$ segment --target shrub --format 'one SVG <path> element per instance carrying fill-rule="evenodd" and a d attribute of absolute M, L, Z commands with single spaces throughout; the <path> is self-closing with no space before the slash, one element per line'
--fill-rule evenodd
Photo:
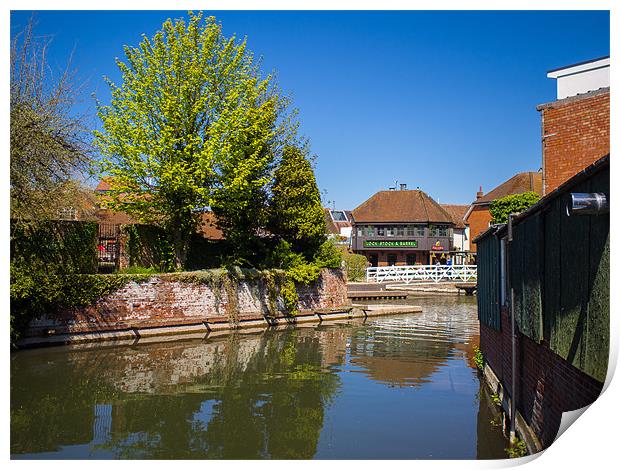
<path fill-rule="evenodd" d="M 346 253 L 343 255 L 344 267 L 349 281 L 357 281 L 364 280 L 366 275 L 366 268 L 368 264 L 367 258 L 363 255 L 351 253 Z"/>
<path fill-rule="evenodd" d="M 525 193 L 511 195 L 498 199 L 492 202 L 489 208 L 489 211 L 492 217 L 491 223 L 495 224 L 506 223 L 508 220 L 508 216 L 512 213 L 518 213 L 527 209 L 536 203 L 541 198 L 536 192 L 523 192 Z"/>
<path fill-rule="evenodd" d="M 341 268 L 343 257 L 342 250 L 336 245 L 334 240 L 329 239 L 320 246 L 314 256 L 313 262 L 320 268 Z"/>

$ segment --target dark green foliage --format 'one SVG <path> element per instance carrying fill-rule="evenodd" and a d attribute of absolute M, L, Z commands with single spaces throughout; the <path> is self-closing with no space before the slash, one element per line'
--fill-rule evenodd
<path fill-rule="evenodd" d="M 49 221 L 32 221 L 19 223 L 12 220 L 11 225 L 11 262 L 24 266 L 32 265 L 37 269 L 50 272 L 69 273 L 96 273 L 98 261 L 97 256 L 97 240 L 98 235 L 97 222 Z"/>
<path fill-rule="evenodd" d="M 296 251 L 308 254 L 314 253 L 325 240 L 326 227 L 324 215 L 319 192 L 311 165 L 301 149 L 289 145 L 284 149 L 281 161 L 275 172 L 270 205 L 270 218 L 269 227 L 271 232 L 289 242 Z"/>
<path fill-rule="evenodd" d="M 344 267 L 346 271 L 348 280 L 351 281 L 360 281 L 365 279 L 366 273 L 366 268 L 368 264 L 368 259 L 364 256 L 359 254 L 349 253 L 344 253 L 343 256 Z"/>
<path fill-rule="evenodd" d="M 123 287 L 129 280 L 142 281 L 147 279 L 151 276 L 141 274 L 133 275 L 66 274 L 47 272 L 42 269 L 37 269 L 32 265 L 27 266 L 11 263 L 11 282 L 10 297 L 11 319 L 11 335 L 12 341 L 18 339 L 30 321 L 45 315 L 52 315 L 59 310 L 67 308 L 90 305 L 100 298 Z"/>
<path fill-rule="evenodd" d="M 129 262 L 130 266 L 137 266 L 156 269 L 160 272 L 169 272 L 175 270 L 174 242 L 172 240 L 171 235 L 162 228 L 151 225 L 139 225 L 127 225 L 123 227 L 127 238 L 126 246 L 129 254 Z"/>
<path fill-rule="evenodd" d="M 519 194 L 510 195 L 496 200 L 491 203 L 489 210 L 492 217 L 491 223 L 494 224 L 506 223 L 508 220 L 508 216 L 512 213 L 519 213 L 524 211 L 536 203 L 541 198 L 538 194 L 530 191 Z"/>
<path fill-rule="evenodd" d="M 342 250 L 337 247 L 334 241 L 330 239 L 321 244 L 315 253 L 313 262 L 318 268 L 341 268 L 342 262 Z"/>

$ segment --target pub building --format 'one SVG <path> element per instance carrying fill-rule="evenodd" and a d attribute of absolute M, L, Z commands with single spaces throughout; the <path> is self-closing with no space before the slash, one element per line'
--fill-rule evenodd
<path fill-rule="evenodd" d="M 453 255 L 452 248 L 453 231 L 455 224 L 450 214 L 427 194 L 420 190 L 407 190 L 406 185 L 401 184 L 399 190 L 393 189 L 378 192 L 352 211 L 353 232 L 352 249 L 355 253 L 365 255 L 371 266 L 399 266 L 421 264 L 425 265 L 438 263 L 445 264 L 450 263 Z"/>

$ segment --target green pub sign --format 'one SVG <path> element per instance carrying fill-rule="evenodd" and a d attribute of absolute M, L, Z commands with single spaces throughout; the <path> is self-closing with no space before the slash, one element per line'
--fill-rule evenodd
<path fill-rule="evenodd" d="M 363 246 L 371 248 L 390 247 L 408 247 L 417 248 L 418 244 L 417 240 L 385 240 L 377 241 L 367 240 L 363 242 Z"/>

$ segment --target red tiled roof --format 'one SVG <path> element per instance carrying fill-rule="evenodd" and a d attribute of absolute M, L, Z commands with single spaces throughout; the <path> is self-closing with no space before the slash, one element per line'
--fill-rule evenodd
<path fill-rule="evenodd" d="M 111 189 L 110 182 L 112 178 L 110 177 L 103 177 L 99 182 L 96 188 L 94 189 L 97 191 L 108 191 Z"/>
<path fill-rule="evenodd" d="M 441 206 L 451 217 L 455 225 L 455 228 L 465 228 L 465 223 L 464 218 L 470 206 L 468 205 L 445 204 L 441 204 Z"/>
<path fill-rule="evenodd" d="M 223 232 L 216 226 L 216 216 L 211 212 L 206 212 L 202 214 L 201 213 L 201 217 L 197 232 L 206 238 L 212 240 L 223 240 L 224 238 Z"/>
<path fill-rule="evenodd" d="M 392 191 L 380 191 L 352 211 L 353 217 L 356 223 L 363 222 L 425 222 L 452 223 L 452 217 L 434 200 L 421 190 L 394 190 Z"/>
<path fill-rule="evenodd" d="M 542 173 L 536 172 L 521 172 L 501 184 L 489 192 L 473 202 L 473 204 L 488 204 L 497 199 L 510 195 L 533 191 L 542 196 Z"/>

